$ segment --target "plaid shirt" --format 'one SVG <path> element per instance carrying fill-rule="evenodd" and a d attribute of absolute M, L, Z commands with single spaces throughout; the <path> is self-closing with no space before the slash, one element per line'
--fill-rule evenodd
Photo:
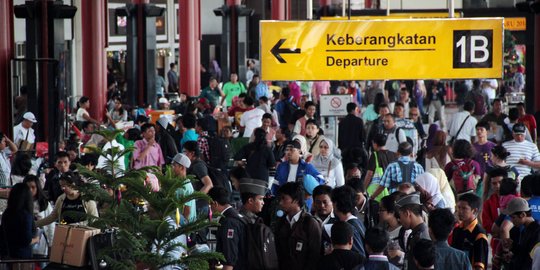
<path fill-rule="evenodd" d="M 391 187 L 391 182 L 401 183 L 402 179 L 401 170 L 398 162 L 396 161 L 389 164 L 384 173 L 379 184 L 387 188 Z M 411 183 L 414 183 L 417 176 L 425 172 L 423 168 L 419 163 L 410 160 L 409 156 L 402 156 L 397 159 L 405 164 L 409 164 L 409 162 L 414 162 L 414 167 L 412 171 L 411 179 Z M 388 190 L 390 193 L 395 192 L 397 189 Z"/>
<path fill-rule="evenodd" d="M 210 154 L 209 145 L 207 137 L 208 137 L 208 132 L 204 131 L 202 131 L 197 140 L 197 142 L 202 158 L 205 162 L 208 162 L 210 159 Z"/>

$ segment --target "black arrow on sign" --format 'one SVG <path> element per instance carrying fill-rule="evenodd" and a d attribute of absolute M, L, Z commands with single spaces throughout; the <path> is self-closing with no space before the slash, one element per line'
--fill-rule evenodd
<path fill-rule="evenodd" d="M 280 48 L 282 44 L 287 40 L 285 39 L 280 39 L 273 47 L 270 51 L 280 63 L 286 63 L 286 61 L 282 58 L 280 54 L 299 54 L 301 53 L 301 49 L 297 48 L 293 50 L 294 49 L 286 48 Z"/>

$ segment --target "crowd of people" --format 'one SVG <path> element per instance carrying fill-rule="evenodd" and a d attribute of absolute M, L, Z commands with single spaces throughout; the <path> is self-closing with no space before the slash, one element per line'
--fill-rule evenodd
<path fill-rule="evenodd" d="M 536 122 L 534 117 L 526 113 L 524 103 L 506 110 L 504 100 L 488 91 L 493 85 L 492 80 L 463 82 L 466 98 L 460 111 L 447 120 L 445 110 L 446 84 L 438 80 L 351 82 L 292 82 L 268 85 L 253 69 L 248 87 L 233 72 L 228 82 L 221 84 L 212 77 L 199 97 L 184 97 L 174 104 L 159 96 L 160 109 L 175 110 L 175 115 L 163 115 L 152 124 L 149 109 L 129 109 L 118 95 L 110 97 L 106 119 L 94 119 L 89 112 L 90 100 L 83 96 L 79 101 L 72 136 L 62 143 L 52 167 L 42 158 L 38 160 L 20 147 L 36 143 L 31 126 L 37 121 L 31 111 L 24 114 L 12 140 L 0 133 L 0 183 L 13 188 L 1 195 L 9 198 L 2 220 L 2 230 L 24 232 L 25 238 L 7 238 L 11 253 L 24 258 L 32 255 L 42 238 L 51 239 L 53 223 L 85 224 L 87 214 L 97 216 L 100 212 L 95 202 L 82 200 L 76 187 L 83 181 L 72 164 L 79 163 L 90 169 L 106 169 L 102 159 L 85 152 L 85 146 L 134 148 L 133 152 L 121 160 L 121 170 L 138 169 L 147 166 L 172 166 L 175 176 L 192 176 L 192 183 L 184 187 L 182 194 L 198 191 L 208 194 L 212 200 L 191 202 L 181 213 L 188 222 L 211 211 L 222 213 L 216 235 L 202 235 L 199 240 L 204 243 L 215 237 L 217 251 L 224 255 L 223 269 L 258 269 L 254 263 L 265 264 L 266 269 L 489 269 L 540 269 L 540 176 L 534 173 L 540 166 L 540 155 L 536 142 Z M 320 116 L 320 95 L 331 93 L 351 94 L 354 100 L 346 106 L 348 115 L 339 119 L 337 123 Z M 131 126 L 123 124 L 124 132 L 106 145 L 102 137 L 94 132 L 98 128 L 117 128 L 128 120 L 134 122 Z M 268 243 L 261 252 L 252 242 L 254 231 L 263 231 Z M 253 250 L 276 260 L 253 259 Z M 338 125 L 338 134 L 324 135 L 333 124 Z M 65 215 L 66 210 L 80 215 Z M 159 183 L 152 182 L 153 188 L 159 188 Z M 260 230 L 251 230 L 256 224 Z"/>

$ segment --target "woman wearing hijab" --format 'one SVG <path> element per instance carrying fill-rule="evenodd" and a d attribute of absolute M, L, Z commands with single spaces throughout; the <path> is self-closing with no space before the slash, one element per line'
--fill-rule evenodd
<path fill-rule="evenodd" d="M 310 163 L 313 157 L 313 155 L 309 152 L 308 151 L 306 138 L 304 136 L 300 135 L 296 134 L 298 135 L 293 136 L 292 140 L 294 141 L 298 141 L 301 147 L 301 155 L 305 162 Z"/>
<path fill-rule="evenodd" d="M 415 181 L 415 188 L 425 195 L 425 200 L 424 204 L 429 209 L 430 207 L 435 208 L 446 208 L 446 203 L 442 194 L 440 190 L 438 182 L 436 178 L 430 173 L 426 172 L 418 176 Z"/>
<path fill-rule="evenodd" d="M 455 210 L 456 203 L 455 200 L 455 196 L 453 191 L 448 181 L 445 173 L 444 170 L 440 169 L 441 168 L 433 169 L 434 168 L 426 170 L 430 173 L 430 174 L 434 176 L 437 181 L 441 194 L 444 199 L 445 205 L 445 207 L 450 209 L 453 213 Z"/>
<path fill-rule="evenodd" d="M 318 145 L 319 149 L 319 154 L 314 157 L 311 163 L 323 176 L 325 180 L 325 184 L 333 188 L 341 186 L 345 184 L 344 174 L 343 167 L 341 162 L 334 154 L 334 144 L 330 139 L 323 137 Z"/>

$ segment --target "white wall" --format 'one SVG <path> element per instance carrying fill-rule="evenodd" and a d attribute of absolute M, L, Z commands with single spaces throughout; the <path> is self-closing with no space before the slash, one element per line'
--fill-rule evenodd
<path fill-rule="evenodd" d="M 222 30 L 222 17 L 219 17 L 214 14 L 213 10 L 220 7 L 224 4 L 224 0 L 201 0 L 201 28 L 202 34 L 221 34 Z"/>

